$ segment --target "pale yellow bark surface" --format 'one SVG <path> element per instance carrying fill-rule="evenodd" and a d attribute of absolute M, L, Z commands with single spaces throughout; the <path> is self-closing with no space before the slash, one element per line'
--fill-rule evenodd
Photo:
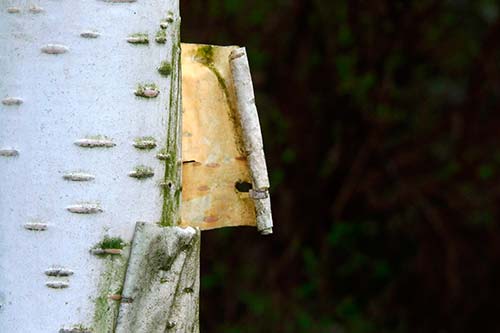
<path fill-rule="evenodd" d="M 239 192 L 235 186 L 236 182 L 252 183 L 249 167 L 243 147 L 241 133 L 234 95 L 229 59 L 230 52 L 238 47 L 213 47 L 213 62 L 209 65 L 200 60 L 196 53 L 202 45 L 190 44 L 182 44 L 182 93 L 183 113 L 182 148 L 183 163 L 182 226 L 198 227 L 203 230 L 231 226 L 255 226 L 256 221 L 254 203 L 247 192 Z"/>

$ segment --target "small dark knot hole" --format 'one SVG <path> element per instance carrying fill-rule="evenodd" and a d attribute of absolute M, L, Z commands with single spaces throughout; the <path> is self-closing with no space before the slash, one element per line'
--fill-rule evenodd
<path fill-rule="evenodd" d="M 248 182 L 244 181 L 237 181 L 235 184 L 235 188 L 240 192 L 249 192 L 252 188 L 252 184 Z"/>

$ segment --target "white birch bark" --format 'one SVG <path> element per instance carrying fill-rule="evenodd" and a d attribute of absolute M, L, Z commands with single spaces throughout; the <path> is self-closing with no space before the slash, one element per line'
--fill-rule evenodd
<path fill-rule="evenodd" d="M 254 200 L 256 213 L 257 225 L 258 230 L 264 235 L 271 234 L 273 225 L 269 192 L 269 183 L 259 119 L 256 106 L 253 86 L 249 64 L 245 48 L 239 48 L 232 51 L 229 58 L 230 63 L 236 100 L 240 123 L 242 129 L 243 141 L 248 160 L 252 178 L 252 187 L 251 196 Z"/>
<path fill-rule="evenodd" d="M 177 224 L 180 190 L 178 165 L 181 156 L 172 153 L 172 147 L 180 151 L 177 135 L 180 124 L 180 75 L 162 76 L 157 70 L 162 61 L 172 62 L 179 55 L 179 0 L 76 0 L 0 0 L 0 122 L 0 332 L 113 332 L 120 301 L 129 248 L 137 221 Z M 133 144 L 143 137 L 155 138 L 156 147 L 137 148 Z M 159 34 L 167 38 L 161 44 L 154 41 L 161 24 L 166 28 Z M 155 157 L 166 147 L 170 147 L 168 161 Z M 154 171 L 144 178 L 141 170 Z M 166 134 L 173 125 L 174 133 Z"/>

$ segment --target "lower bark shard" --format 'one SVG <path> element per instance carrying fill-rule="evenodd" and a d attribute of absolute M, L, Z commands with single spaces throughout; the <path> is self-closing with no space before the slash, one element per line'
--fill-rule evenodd
<path fill-rule="evenodd" d="M 115 333 L 136 332 L 161 333 L 174 331 L 179 332 L 199 332 L 198 317 L 200 229 L 176 227 L 161 227 L 155 224 L 137 222 L 125 281 L 116 329 Z M 129 303 L 123 302 L 123 299 L 134 299 Z"/>

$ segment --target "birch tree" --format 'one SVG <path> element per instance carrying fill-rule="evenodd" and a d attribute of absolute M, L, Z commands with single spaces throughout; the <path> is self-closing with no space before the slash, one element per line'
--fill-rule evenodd
<path fill-rule="evenodd" d="M 0 332 L 124 332 L 198 332 L 200 229 L 255 224 L 262 234 L 272 233 L 268 177 L 248 61 L 243 47 L 217 48 L 218 58 L 214 57 L 212 46 L 188 46 L 195 52 L 194 60 L 209 69 L 212 77 L 193 81 L 202 85 L 211 80 L 216 82 L 225 97 L 219 113 L 212 109 L 212 119 L 235 135 L 226 150 L 218 141 L 220 137 L 209 139 L 199 160 L 183 162 L 206 166 L 205 178 L 192 177 L 186 185 L 204 193 L 188 204 L 189 212 L 181 214 L 183 160 L 182 156 L 181 57 L 179 4 L 176 0 L 87 0 L 79 2 L 41 0 L 36 4 L 21 0 L 3 1 L 0 16 L 1 67 L 0 96 L 2 100 L 0 116 L 0 309 Z M 251 189 L 241 192 L 232 188 L 236 174 L 247 178 Z M 239 207 L 226 214 L 220 211 L 234 204 Z M 195 112 L 191 112 L 192 122 L 199 123 Z M 199 147 L 191 145 L 190 150 L 199 152 Z M 196 184 L 200 179 L 211 184 Z M 203 215 L 214 210 L 219 214 Z M 200 129 L 209 124 L 200 122 Z"/>
<path fill-rule="evenodd" d="M 129 312 L 137 293 L 124 286 L 127 259 L 137 221 L 148 222 L 147 235 L 136 235 L 138 240 L 150 236 L 151 230 L 179 224 L 180 186 L 180 35 L 179 3 L 175 0 L 154 0 L 144 1 L 124 0 L 46 1 L 2 0 L 0 16 L 1 65 L 0 160 L 0 332 L 114 332 L 141 332 L 142 326 L 125 325 L 135 317 Z M 172 280 L 166 270 L 169 266 L 182 272 L 184 265 L 199 249 L 199 230 L 162 228 L 151 242 L 164 242 L 165 257 L 145 258 L 160 261 L 147 264 L 152 270 L 146 277 L 159 280 L 158 289 L 176 290 L 181 274 Z M 183 299 L 175 302 L 179 295 L 165 295 L 169 300 L 156 313 L 169 318 L 155 321 L 158 327 L 147 332 L 162 332 L 173 324 L 168 321 L 188 299 L 195 304 L 198 293 L 198 269 L 190 277 L 189 291 Z M 192 311 L 190 331 L 197 331 L 197 311 Z M 118 325 L 116 319 L 120 310 L 123 314 Z M 172 67 L 165 73 L 165 64 Z"/>

